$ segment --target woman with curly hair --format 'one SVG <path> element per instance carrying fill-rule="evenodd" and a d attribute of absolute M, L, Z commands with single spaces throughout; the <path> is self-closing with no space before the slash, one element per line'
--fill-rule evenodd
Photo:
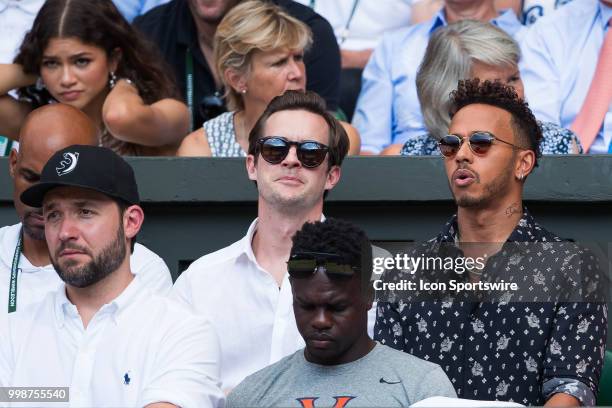
<path fill-rule="evenodd" d="M 26 35 L 13 64 L 0 64 L 0 134 L 18 141 L 19 130 L 27 114 L 39 105 L 50 103 L 63 103 L 79 108 L 88 115 L 99 129 L 100 144 L 126 155 L 173 155 L 190 126 L 187 107 L 180 101 L 178 92 L 153 46 L 129 25 L 110 0 L 47 0 L 39 12 L 30 31 Z M 18 100 L 8 93 L 17 89 Z"/>

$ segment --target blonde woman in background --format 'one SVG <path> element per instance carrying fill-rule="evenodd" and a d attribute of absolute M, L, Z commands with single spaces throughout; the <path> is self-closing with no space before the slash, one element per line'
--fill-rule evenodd
<path fill-rule="evenodd" d="M 303 23 L 289 15 L 278 6 L 258 0 L 251 0 L 239 4 L 228 13 L 217 28 L 214 41 L 214 52 L 217 73 L 222 80 L 226 91 L 227 103 L 230 111 L 204 123 L 202 128 L 195 131 L 185 138 L 178 151 L 180 156 L 244 157 L 248 148 L 248 136 L 255 123 L 272 99 L 288 90 L 305 90 L 306 78 L 303 54 L 312 42 L 310 29 Z M 351 125 L 342 122 L 350 140 L 349 154 L 358 154 L 360 147 L 360 140 L 357 132 Z"/>

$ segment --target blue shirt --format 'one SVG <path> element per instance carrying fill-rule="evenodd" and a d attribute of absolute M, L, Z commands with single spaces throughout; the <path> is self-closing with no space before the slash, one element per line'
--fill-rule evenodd
<path fill-rule="evenodd" d="M 149 10 L 159 5 L 164 4 L 171 0 L 113 0 L 114 3 L 126 20 L 130 22 L 136 17 L 145 13 Z"/>
<path fill-rule="evenodd" d="M 607 6 L 596 0 L 575 0 L 550 15 L 543 17 L 525 33 L 521 46 L 523 55 L 520 65 L 527 99 L 538 120 L 556 123 L 563 127 L 569 128 L 580 110 L 587 94 L 595 71 L 600 51 L 612 12 L 612 7 Z M 612 137 L 612 108 L 610 106 L 598 135 L 588 153 L 607 153 Z"/>
<path fill-rule="evenodd" d="M 417 71 L 425 52 L 430 35 L 438 28 L 447 25 L 443 9 L 432 20 L 384 35 L 365 68 L 363 73 L 362 86 L 353 120 L 353 124 L 361 135 L 362 149 L 377 153 L 390 144 L 403 143 L 426 132 L 417 95 L 415 82 Z M 516 39 L 523 27 L 512 10 L 507 10 L 491 21 Z"/>

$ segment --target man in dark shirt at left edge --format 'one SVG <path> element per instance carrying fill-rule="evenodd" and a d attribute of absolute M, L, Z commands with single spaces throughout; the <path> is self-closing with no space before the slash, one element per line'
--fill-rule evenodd
<path fill-rule="evenodd" d="M 192 110 L 193 128 L 197 129 L 207 120 L 225 111 L 224 105 L 220 109 L 215 106 L 223 92 L 221 83 L 214 72 L 214 63 L 212 53 L 213 38 L 217 26 L 227 12 L 242 0 L 173 0 L 166 4 L 156 7 L 134 21 L 134 25 L 152 41 L 158 45 L 167 62 L 173 68 L 180 91 L 187 103 L 187 78 L 189 61 L 193 62 L 193 99 Z M 316 92 L 325 99 L 329 111 L 337 111 L 339 99 L 339 83 L 341 66 L 339 50 L 333 30 L 327 21 L 308 7 L 290 0 L 268 0 L 285 8 L 289 14 L 308 25 L 313 32 L 313 45 L 305 55 L 305 60 L 307 79 L 307 89 Z"/>

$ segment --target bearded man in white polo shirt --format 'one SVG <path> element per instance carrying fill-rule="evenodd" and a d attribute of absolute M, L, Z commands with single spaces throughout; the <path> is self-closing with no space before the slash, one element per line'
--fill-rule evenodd
<path fill-rule="evenodd" d="M 287 263 L 291 247 L 291 238 L 306 222 L 321 221 L 324 194 L 338 183 L 341 171 L 340 166 L 348 150 L 348 137 L 336 120 L 328 113 L 322 98 L 311 92 L 287 91 L 284 95 L 274 98 L 251 131 L 246 166 L 249 178 L 256 182 L 258 190 L 258 217 L 250 226 L 245 237 L 230 246 L 196 260 L 176 281 L 172 293 L 211 319 L 220 340 L 222 355 L 221 385 L 226 392 L 242 381 L 245 377 L 303 347 L 304 343 L 297 330 L 293 313 L 291 289 L 287 274 Z"/>
<path fill-rule="evenodd" d="M 219 386 L 219 344 L 213 329 L 208 321 L 193 314 L 180 303 L 154 293 L 143 284 L 142 276 L 131 273 L 129 252 L 132 240 L 140 230 L 144 217 L 132 168 L 119 156 L 109 149 L 95 146 L 73 145 L 55 153 L 42 170 L 41 181 L 23 192 L 20 200 L 32 207 L 42 206 L 46 241 L 53 266 L 65 284 L 59 290 L 49 293 L 41 303 L 31 305 L 9 315 L 0 331 L 0 387 L 68 387 L 70 407 L 103 407 L 194 408 L 223 406 L 224 396 Z"/>
<path fill-rule="evenodd" d="M 23 191 L 38 181 L 43 166 L 56 151 L 74 144 L 98 145 L 98 131 L 88 117 L 78 109 L 62 104 L 51 104 L 37 109 L 29 114 L 20 132 L 20 149 L 11 151 L 9 159 L 9 172 L 13 181 L 13 190 L 14 204 L 20 223 L 0 228 L 0 315 L 13 312 L 32 303 L 42 300 L 48 292 L 58 289 L 62 283 L 50 262 L 49 253 L 45 239 L 41 208 L 29 207 L 20 201 L 19 197 Z M 167 294 L 172 285 L 171 275 L 166 264 L 159 256 L 140 244 L 136 243 L 130 259 L 133 274 L 142 275 L 144 282 L 156 292 Z"/>

